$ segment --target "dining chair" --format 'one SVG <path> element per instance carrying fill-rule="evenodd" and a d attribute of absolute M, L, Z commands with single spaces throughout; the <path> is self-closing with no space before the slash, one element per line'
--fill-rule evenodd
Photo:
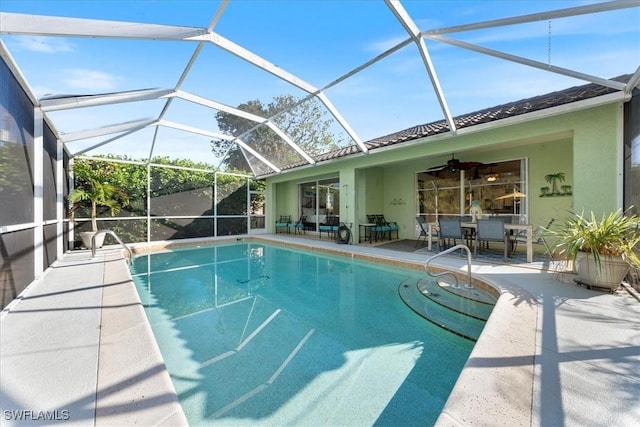
<path fill-rule="evenodd" d="M 439 245 L 441 250 L 447 249 L 449 247 L 448 244 L 453 240 L 453 246 L 455 246 L 457 240 L 464 241 L 465 237 L 464 231 L 461 225 L 461 218 L 442 218 L 438 220 L 439 224 Z"/>
<path fill-rule="evenodd" d="M 510 244 L 509 240 L 505 240 L 506 232 L 504 226 L 504 221 L 501 219 L 478 219 L 477 224 L 476 233 L 474 241 L 474 256 L 476 256 L 478 251 L 478 246 L 482 246 L 482 242 L 487 244 L 487 250 L 489 247 L 489 242 L 500 242 L 504 244 Z"/>

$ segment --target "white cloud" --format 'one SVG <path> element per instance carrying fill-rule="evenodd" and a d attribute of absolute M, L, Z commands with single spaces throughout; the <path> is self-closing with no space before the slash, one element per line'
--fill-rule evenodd
<path fill-rule="evenodd" d="M 65 71 L 67 74 L 64 80 L 65 85 L 73 89 L 78 89 L 94 91 L 105 91 L 115 89 L 120 78 L 111 74 L 101 71 L 85 69 L 79 69 L 69 69 Z"/>
<path fill-rule="evenodd" d="M 65 39 L 37 36 L 27 36 L 16 38 L 17 45 L 21 48 L 28 51 L 51 54 L 61 52 L 71 52 L 75 50 L 75 46 Z"/>

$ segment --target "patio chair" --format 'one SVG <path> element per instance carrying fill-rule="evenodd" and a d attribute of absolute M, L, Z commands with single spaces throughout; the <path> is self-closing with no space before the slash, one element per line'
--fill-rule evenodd
<path fill-rule="evenodd" d="M 390 222 L 386 220 L 383 214 L 374 215 L 376 220 L 375 223 L 383 227 L 388 227 L 388 231 L 389 239 L 390 241 L 392 239 L 391 234 L 391 232 L 395 231 L 396 233 L 396 239 L 400 238 L 399 237 L 399 227 L 397 223 L 395 222 Z"/>
<path fill-rule="evenodd" d="M 465 239 L 465 234 L 463 229 L 461 225 L 461 218 L 442 218 L 438 220 L 439 226 L 439 245 L 441 250 L 447 249 L 450 245 L 452 239 L 453 241 L 453 246 L 457 245 L 457 240 L 464 241 Z"/>
<path fill-rule="evenodd" d="M 322 239 L 322 231 L 326 232 L 329 238 L 335 238 L 339 227 L 339 217 L 336 215 L 327 215 L 326 219 L 326 223 L 319 225 L 319 238 Z"/>
<path fill-rule="evenodd" d="M 500 218 L 501 219 L 479 219 L 477 222 L 477 227 L 474 242 L 474 256 L 476 256 L 478 251 L 478 246 L 482 246 L 485 242 L 488 250 L 489 247 L 489 242 L 500 242 L 508 245 L 510 244 L 509 240 L 505 240 L 506 236 L 506 232 L 504 226 L 504 220 Z"/>
<path fill-rule="evenodd" d="M 306 234 L 305 224 L 306 220 L 306 216 L 305 215 L 301 215 L 298 221 L 292 225 L 294 229 L 295 234 Z"/>
<path fill-rule="evenodd" d="M 380 237 L 380 240 L 384 240 L 384 235 L 389 232 L 389 240 L 391 240 L 391 227 L 380 221 L 380 217 L 385 218 L 380 215 L 367 215 L 367 220 L 371 224 L 375 224 L 375 226 L 371 227 L 371 231 L 376 234 L 374 234 L 376 242 L 378 241 L 378 237 Z"/>
<path fill-rule="evenodd" d="M 546 254 L 551 258 L 551 250 L 546 241 L 544 234 L 546 230 L 550 229 L 556 218 L 551 218 L 546 227 L 538 226 L 534 229 L 533 234 L 533 238 L 532 243 L 537 244 L 544 246 Z M 526 244 L 527 240 L 525 231 L 521 231 L 509 237 L 512 243 L 512 253 L 516 251 L 519 242 Z"/>
<path fill-rule="evenodd" d="M 275 225 L 276 229 L 276 234 L 277 234 L 279 230 L 284 231 L 285 231 L 289 234 L 290 233 L 291 217 L 290 215 L 281 215 L 278 221 L 277 220 Z"/>
<path fill-rule="evenodd" d="M 421 239 L 423 239 L 423 246 L 427 243 L 427 239 L 431 239 L 432 237 L 429 233 L 429 229 L 428 224 L 424 218 L 420 216 L 416 216 L 416 220 L 419 225 L 420 229 L 420 233 L 417 241 L 415 245 L 416 249 L 417 248 L 419 244 Z"/>

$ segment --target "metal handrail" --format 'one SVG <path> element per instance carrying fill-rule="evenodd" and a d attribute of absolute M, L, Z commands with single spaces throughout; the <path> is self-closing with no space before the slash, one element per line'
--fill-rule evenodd
<path fill-rule="evenodd" d="M 457 276 L 453 272 L 449 271 L 445 271 L 440 273 L 431 273 L 429 270 L 429 265 L 431 261 L 443 255 L 450 253 L 459 249 L 464 249 L 467 253 L 467 257 L 468 277 L 467 282 L 465 285 L 466 288 L 473 288 L 471 281 L 471 252 L 469 248 L 465 245 L 457 245 L 453 247 L 438 253 L 428 259 L 425 263 L 424 269 L 429 276 L 436 278 L 441 277 L 445 275 L 450 274 L 455 278 L 455 282 L 454 288 L 459 288 L 459 284 Z"/>
<path fill-rule="evenodd" d="M 92 252 L 91 258 L 94 258 L 96 254 L 96 237 L 100 234 L 108 234 L 114 237 L 119 244 L 126 249 L 129 255 L 129 259 L 126 259 L 128 265 L 130 265 L 132 260 L 133 256 L 131 249 L 120 239 L 114 231 L 110 230 L 100 230 L 92 236 L 91 244 L 91 248 Z"/>

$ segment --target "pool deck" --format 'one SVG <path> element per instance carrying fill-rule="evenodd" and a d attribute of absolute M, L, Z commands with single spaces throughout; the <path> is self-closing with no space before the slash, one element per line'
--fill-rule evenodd
<path fill-rule="evenodd" d="M 571 274 L 545 271 L 542 264 L 512 265 L 473 263 L 473 274 L 498 289 L 501 296 L 436 424 L 443 426 L 499 425 L 520 426 L 633 426 L 640 418 L 640 303 L 635 296 L 623 289 L 611 294 L 574 285 Z M 186 420 L 152 334 L 120 250 L 111 247 L 100 250 L 94 260 L 86 250 L 68 253 L 3 311 L 0 320 L 0 401 L 2 425 L 49 425 L 57 423 L 68 425 L 187 425 Z M 309 246 L 364 259 L 378 258 L 394 264 L 418 267 L 426 260 L 425 255 L 387 250 L 366 245 L 339 245 L 331 241 L 309 240 L 281 234 L 256 237 L 293 246 Z M 465 272 L 466 257 L 439 257 L 434 265 Z"/>

